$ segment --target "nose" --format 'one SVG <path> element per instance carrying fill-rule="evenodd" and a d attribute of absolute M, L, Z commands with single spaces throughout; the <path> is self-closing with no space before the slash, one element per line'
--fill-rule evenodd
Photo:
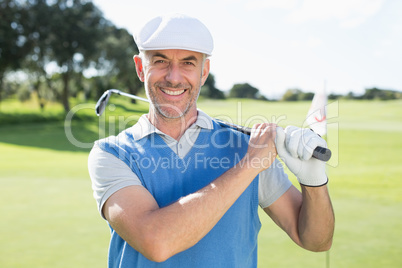
<path fill-rule="evenodd" d="M 167 71 L 166 77 L 166 81 L 170 82 L 172 85 L 176 85 L 181 83 L 183 79 L 179 64 L 173 63 L 171 63 Z"/>

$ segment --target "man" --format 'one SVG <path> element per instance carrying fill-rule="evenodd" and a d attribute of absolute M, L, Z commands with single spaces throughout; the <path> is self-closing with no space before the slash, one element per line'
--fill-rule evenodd
<path fill-rule="evenodd" d="M 324 141 L 311 131 L 294 127 L 283 129 L 273 124 L 258 124 L 254 126 L 250 137 L 218 123 L 197 108 L 196 101 L 209 72 L 213 41 L 208 29 L 197 19 L 181 15 L 154 18 L 146 24 L 134 37 L 140 52 L 134 59 L 138 77 L 144 82 L 147 95 L 150 101 L 149 113 L 141 117 L 138 123 L 119 134 L 96 142 L 89 156 L 89 169 L 100 214 L 109 222 L 112 234 L 109 252 L 109 267 L 257 267 L 257 237 L 260 226 L 258 215 L 258 205 L 301 247 L 314 251 L 326 251 L 331 247 L 334 225 L 334 216 L 326 184 L 325 163 L 312 158 L 312 148 L 326 145 Z M 277 153 L 301 183 L 301 193 L 291 184 L 276 158 Z"/>

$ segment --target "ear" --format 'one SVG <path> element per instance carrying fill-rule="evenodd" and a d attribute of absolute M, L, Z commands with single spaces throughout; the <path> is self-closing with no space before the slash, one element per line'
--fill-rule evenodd
<path fill-rule="evenodd" d="M 202 87 L 205 83 L 209 74 L 210 68 L 210 60 L 208 59 L 206 59 L 204 65 L 201 80 L 202 78 L 201 85 Z"/>
<path fill-rule="evenodd" d="M 145 78 L 144 80 L 144 73 L 142 60 L 139 55 L 135 55 L 133 58 L 135 63 L 137 75 L 142 83 L 143 81 L 144 83 Z"/>

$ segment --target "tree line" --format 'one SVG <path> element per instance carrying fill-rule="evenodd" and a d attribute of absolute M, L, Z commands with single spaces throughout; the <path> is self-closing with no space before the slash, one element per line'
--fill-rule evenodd
<path fill-rule="evenodd" d="M 70 110 L 69 99 L 80 94 L 86 99 L 97 100 L 106 89 L 117 88 L 136 95 L 142 88 L 142 84 L 137 77 L 133 60 L 133 55 L 138 54 L 138 50 L 131 35 L 126 29 L 116 27 L 112 22 L 105 19 L 101 11 L 90 0 L 0 0 L 0 103 L 2 98 L 11 95 L 17 95 L 19 99 L 23 101 L 29 99 L 34 92 L 37 97 L 42 110 L 48 101 L 58 101 L 62 103 L 66 112 Z M 220 99 L 225 98 L 224 93 L 215 87 L 215 77 L 211 74 L 202 89 L 201 96 Z"/>
<path fill-rule="evenodd" d="M 104 91 L 110 88 L 117 88 L 133 94 L 138 94 L 143 86 L 137 77 L 132 57 L 139 52 L 131 35 L 126 29 L 115 26 L 112 22 L 105 19 L 101 11 L 90 0 L 0 0 L 0 103 L 4 97 L 15 94 L 22 100 L 30 98 L 33 92 L 37 97 L 42 110 L 48 101 L 60 101 L 67 113 L 70 109 L 69 99 L 80 95 L 87 100 L 97 100 Z M 233 85 L 229 92 L 225 93 L 215 86 L 215 76 L 211 73 L 202 89 L 200 95 L 207 98 L 221 99 L 228 98 L 247 98 L 267 100 L 258 89 L 247 83 Z M 345 96 L 330 95 L 330 98 L 379 99 L 401 98 L 401 94 L 397 92 L 380 90 L 375 88 L 367 90 L 363 96 L 356 96 L 351 93 Z M 289 89 L 281 99 L 286 101 L 309 100 L 313 99 L 313 93 L 305 93 L 299 89 Z"/>
<path fill-rule="evenodd" d="M 141 89 L 141 84 L 136 75 L 132 57 L 139 52 L 132 37 L 126 29 L 116 27 L 113 23 L 104 18 L 103 14 L 90 0 L 0 0 L 0 102 L 3 95 L 15 93 L 17 89 L 22 90 L 21 99 L 27 98 L 30 92 L 35 92 L 38 97 L 41 107 L 44 107 L 47 101 L 60 101 L 63 105 L 66 112 L 70 109 L 69 98 L 81 93 L 87 98 L 97 99 L 104 90 L 112 87 L 121 88 L 133 94 L 137 93 Z M 21 89 L 20 81 L 24 81 L 27 85 Z"/>
<path fill-rule="evenodd" d="M 351 91 L 345 95 L 332 93 L 328 95 L 328 99 L 333 100 L 340 99 L 363 100 L 389 100 L 402 99 L 402 92 L 394 90 L 384 89 L 374 87 L 372 88 L 366 88 L 364 94 L 356 94 Z M 281 99 L 283 101 L 307 101 L 312 100 L 314 96 L 314 92 L 304 92 L 300 89 L 288 89 L 284 94 Z"/>

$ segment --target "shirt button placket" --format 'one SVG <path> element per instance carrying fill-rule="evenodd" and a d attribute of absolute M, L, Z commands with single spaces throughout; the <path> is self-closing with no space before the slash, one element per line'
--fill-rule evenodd
<path fill-rule="evenodd" d="M 178 153 L 181 158 L 182 158 L 183 150 L 183 146 L 179 141 L 178 148 Z"/>

